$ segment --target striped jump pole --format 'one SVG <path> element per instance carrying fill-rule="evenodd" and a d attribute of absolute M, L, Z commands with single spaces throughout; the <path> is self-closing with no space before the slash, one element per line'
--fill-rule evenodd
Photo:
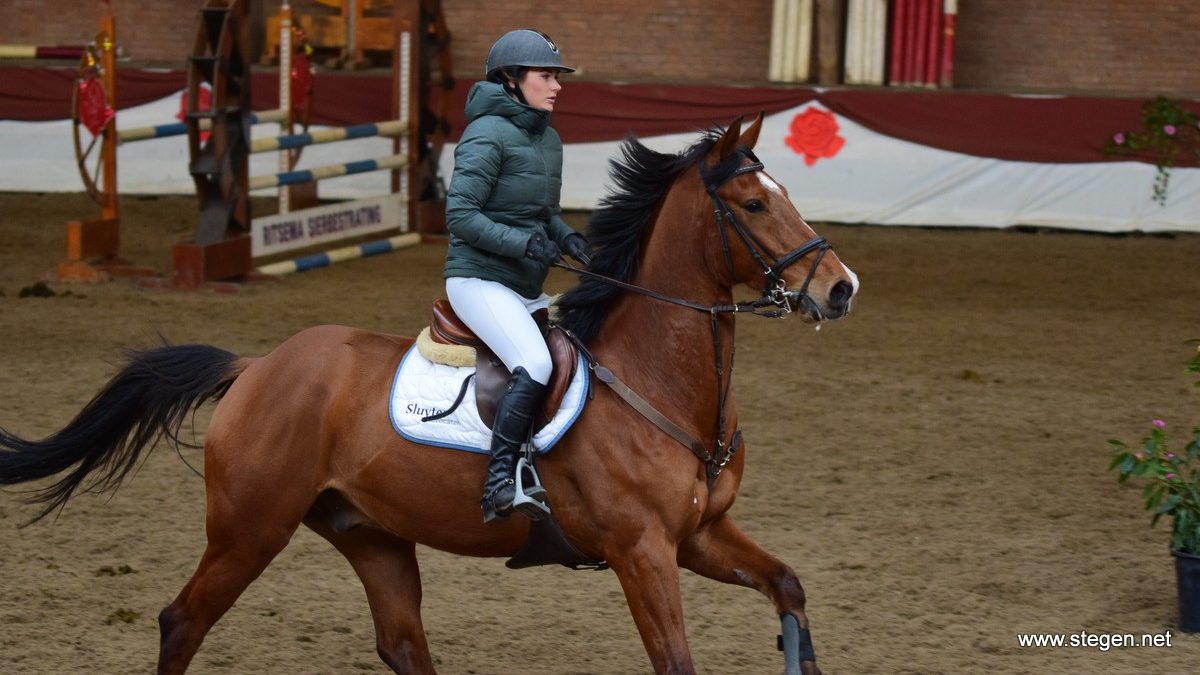
<path fill-rule="evenodd" d="M 311 255 L 261 266 L 255 270 L 260 274 L 277 276 L 306 271 L 331 265 L 335 263 L 353 259 L 363 258 L 385 253 L 420 243 L 420 234 L 414 232 L 340 248 Z"/>
<path fill-rule="evenodd" d="M 408 164 L 407 155 L 398 154 L 374 159 L 356 161 L 304 170 L 254 176 L 249 179 L 249 189 L 254 190 L 308 182 L 347 175 L 385 170 L 403 168 Z"/>
<path fill-rule="evenodd" d="M 351 175 L 386 170 L 392 172 L 391 192 L 352 201 L 320 204 L 297 211 L 284 208 L 283 199 L 278 213 L 250 219 L 247 227 L 231 215 L 201 225 L 225 225 L 226 237 L 214 243 L 183 243 L 175 246 L 175 284 L 191 288 L 207 280 L 236 279 L 251 273 L 281 275 L 323 267 L 341 261 L 376 255 L 419 243 L 421 234 L 408 232 L 415 220 L 410 198 L 414 178 L 411 169 L 417 161 L 416 124 L 417 49 L 420 43 L 420 4 L 414 0 L 397 0 L 393 3 L 395 44 L 393 49 L 392 112 L 388 121 L 293 133 L 284 130 L 275 138 L 245 138 L 244 151 L 249 154 L 275 151 L 290 159 L 301 147 L 369 137 L 391 137 L 391 155 L 299 170 L 293 164 L 281 165 L 277 173 L 254 176 L 248 175 L 248 161 L 233 166 L 228 178 L 242 185 L 235 196 Z M 228 17 L 240 16 L 247 0 L 205 0 L 210 4 L 228 10 Z M 212 82 L 214 101 L 232 93 L 244 94 L 247 89 L 222 89 L 224 78 Z M 192 58 L 197 63 L 215 49 L 213 41 L 196 40 L 200 47 Z M 304 256 L 276 263 L 287 253 Z M 223 189 L 225 181 L 213 185 Z M 192 167 L 200 166 L 193 156 Z M 214 132 L 223 120 L 217 119 Z M 201 77 L 207 73 L 196 69 Z"/>
<path fill-rule="evenodd" d="M 0 45 L 0 59 L 52 59 L 77 60 L 81 58 L 87 47 L 70 45 L 66 46 L 46 46 L 11 44 Z"/>
<path fill-rule="evenodd" d="M 187 133 L 186 123 L 181 122 L 155 125 L 118 130 L 118 143 L 122 144 L 134 141 L 183 135 Z M 283 109 L 276 109 L 250 114 L 250 124 L 278 123 L 287 120 L 287 112 Z M 211 120 L 202 118 L 199 122 L 201 131 L 208 131 L 211 127 Z"/>
<path fill-rule="evenodd" d="M 318 144 L 361 138 L 384 136 L 397 136 L 407 132 L 406 124 L 399 119 L 382 122 L 319 130 L 318 131 L 267 138 L 254 139 L 251 144 L 251 153 L 257 153 L 293 149 Z"/>

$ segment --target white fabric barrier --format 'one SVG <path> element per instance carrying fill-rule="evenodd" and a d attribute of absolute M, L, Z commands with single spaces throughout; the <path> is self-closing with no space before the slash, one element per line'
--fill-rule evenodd
<path fill-rule="evenodd" d="M 818 159 L 811 167 L 785 143 L 793 117 L 815 104 L 809 104 L 767 117 L 755 149 L 768 174 L 785 187 L 802 215 L 810 221 L 881 224 L 998 227 L 1025 225 L 1109 232 L 1134 231 L 1200 231 L 1200 168 L 1173 169 L 1165 207 L 1151 199 L 1156 167 L 1141 162 L 1049 163 L 1007 161 L 961 154 L 912 143 L 876 133 L 844 117 L 836 117 L 845 144 L 834 157 Z M 566 208 L 592 208 L 603 193 L 609 159 L 617 155 L 617 143 L 572 144 L 565 149 L 562 204 Z M 677 151 L 696 139 L 695 133 L 642 139 L 651 148 L 665 152 Z M 449 175 L 453 159 L 443 164 L 444 175 Z"/>
<path fill-rule="evenodd" d="M 756 150 L 771 176 L 786 188 L 802 214 L 809 220 L 855 223 L 995 227 L 1027 225 L 1110 232 L 1131 231 L 1200 231 L 1200 168 L 1173 169 L 1165 207 L 1152 200 L 1155 167 L 1138 161 L 1057 164 L 998 160 L 945 151 L 878 134 L 844 117 L 835 116 L 844 145 L 834 157 L 820 159 L 810 166 L 786 144 L 793 118 L 810 107 L 823 108 L 811 103 L 767 117 Z M 0 191 L 74 192 L 81 189 L 72 147 L 69 120 L 46 122 L 0 122 Z M 184 136 L 127 143 L 118 150 L 118 185 L 121 194 L 193 193 Z M 607 188 L 609 160 L 618 155 L 618 142 L 569 144 L 565 149 L 562 204 L 567 209 L 593 209 Z M 391 154 L 391 139 L 367 138 L 305 148 L 298 169 Z M 355 199 L 388 192 L 390 181 L 386 171 L 320 181 L 320 194 L 325 197 Z M 178 95 L 118 113 L 122 128 L 171 122 L 179 108 Z M 674 153 L 698 137 L 691 132 L 643 139 L 652 149 Z M 251 156 L 251 175 L 276 172 L 277 160 L 271 152 Z M 440 161 L 447 182 L 453 171 L 453 146 L 447 146 Z M 254 136 L 278 135 L 278 125 L 256 125 Z"/>
<path fill-rule="evenodd" d="M 84 188 L 75 163 L 70 120 L 43 122 L 21 122 L 0 120 L 0 191 L 79 192 Z M 195 192 L 195 185 L 188 170 L 187 137 L 181 135 L 135 141 L 120 145 L 117 152 L 118 194 L 187 194 Z M 369 159 L 392 154 L 392 138 L 370 137 L 303 148 L 298 169 Z M 320 181 L 319 194 L 323 197 L 354 199 L 390 192 L 390 171 L 333 178 Z M 176 122 L 181 92 L 167 98 L 117 112 L 117 121 L 121 129 Z M 250 176 L 273 174 L 279 172 L 278 153 L 264 152 L 250 156 Z M 252 138 L 279 136 L 281 132 L 279 124 L 267 123 L 252 127 Z M 276 193 L 276 187 L 251 192 L 256 195 L 269 196 Z M 93 169 L 97 153 L 94 149 L 88 169 Z M 91 136 L 84 130 L 85 145 Z"/>

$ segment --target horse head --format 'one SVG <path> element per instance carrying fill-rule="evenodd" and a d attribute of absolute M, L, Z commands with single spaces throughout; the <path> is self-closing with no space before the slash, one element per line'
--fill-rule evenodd
<path fill-rule="evenodd" d="M 796 209 L 784 187 L 771 178 L 753 151 L 762 127 L 761 113 L 743 132 L 741 117 L 734 121 L 714 142 L 697 168 L 704 193 L 697 199 L 716 226 L 707 228 L 706 246 L 715 276 L 730 287 L 744 284 L 762 293 L 764 312 L 776 316 L 796 311 L 808 321 L 833 320 L 848 314 L 858 287 L 858 278 L 838 257 L 824 238 L 818 236 Z"/>
<path fill-rule="evenodd" d="M 557 300 L 560 322 L 587 343 L 598 334 L 605 319 L 629 290 L 653 294 L 659 307 L 682 304 L 709 313 L 750 312 L 773 317 L 797 313 L 810 322 L 844 317 L 858 288 L 858 279 L 838 258 L 827 243 L 802 218 L 782 187 L 770 177 L 752 151 L 762 127 L 761 115 L 743 131 L 740 117 L 728 129 L 707 131 L 696 143 L 676 154 L 658 153 L 630 137 L 621 147 L 621 157 L 612 161 L 610 174 L 614 185 L 588 222 L 588 237 L 597 251 L 584 279 Z M 733 288 L 746 284 L 762 294 L 756 302 L 732 304 Z"/>

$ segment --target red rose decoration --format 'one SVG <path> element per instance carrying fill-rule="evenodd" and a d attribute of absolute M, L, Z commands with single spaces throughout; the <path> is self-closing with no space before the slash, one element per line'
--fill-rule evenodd
<path fill-rule="evenodd" d="M 105 127 L 110 123 L 115 114 L 112 108 L 108 106 L 105 92 L 101 81 L 92 74 L 87 78 L 78 82 L 80 121 L 94 137 L 100 134 Z"/>
<path fill-rule="evenodd" d="M 835 117 L 831 112 L 814 107 L 810 107 L 795 117 L 790 125 L 791 135 L 785 139 L 785 143 L 795 152 L 804 156 L 806 165 L 813 166 L 819 158 L 833 158 L 845 144 L 845 139 L 837 135 L 839 128 Z"/>

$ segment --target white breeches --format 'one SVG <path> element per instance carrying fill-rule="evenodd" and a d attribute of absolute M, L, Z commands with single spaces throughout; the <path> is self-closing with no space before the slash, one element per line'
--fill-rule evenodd
<path fill-rule="evenodd" d="M 541 384 L 548 384 L 552 371 L 552 361 L 544 339 L 531 313 L 549 306 L 550 298 L 546 293 L 535 299 L 527 299 L 500 283 L 476 278 L 452 277 L 446 280 L 446 290 L 449 301 L 456 314 L 496 355 L 511 372 L 522 366 L 532 379 Z"/>

